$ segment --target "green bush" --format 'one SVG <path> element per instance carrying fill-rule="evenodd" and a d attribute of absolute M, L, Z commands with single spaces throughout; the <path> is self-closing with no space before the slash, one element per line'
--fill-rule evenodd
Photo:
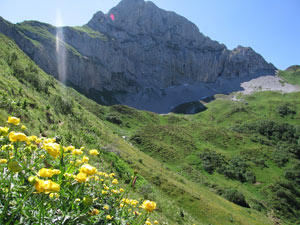
<path fill-rule="evenodd" d="M 223 196 L 225 198 L 230 201 L 243 207 L 245 207 L 249 208 L 249 206 L 245 199 L 245 198 L 242 192 L 239 191 L 235 189 L 228 189 L 224 191 Z"/>

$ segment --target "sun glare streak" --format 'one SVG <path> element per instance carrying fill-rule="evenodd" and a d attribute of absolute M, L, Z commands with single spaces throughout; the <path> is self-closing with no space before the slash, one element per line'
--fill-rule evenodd
<path fill-rule="evenodd" d="M 59 10 L 57 10 L 56 17 L 56 53 L 57 65 L 58 77 L 59 81 L 60 81 L 65 84 L 66 80 L 66 51 L 64 39 L 63 27 L 63 22 L 61 14 Z"/>

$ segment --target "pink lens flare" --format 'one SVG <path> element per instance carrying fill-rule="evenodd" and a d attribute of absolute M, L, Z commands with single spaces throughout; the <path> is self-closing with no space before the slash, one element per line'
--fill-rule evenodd
<path fill-rule="evenodd" d="M 114 14 L 110 14 L 110 17 L 113 22 L 115 19 L 115 18 Z"/>

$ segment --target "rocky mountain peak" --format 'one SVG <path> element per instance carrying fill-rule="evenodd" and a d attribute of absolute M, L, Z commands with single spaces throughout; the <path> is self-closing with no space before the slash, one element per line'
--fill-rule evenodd
<path fill-rule="evenodd" d="M 66 83 L 92 98 L 100 103 L 109 104 L 118 103 L 158 112 L 167 112 L 174 105 L 201 99 L 201 89 L 205 88 L 207 83 L 214 83 L 220 78 L 248 77 L 255 75 L 272 74 L 276 68 L 267 62 L 251 48 L 239 46 L 230 52 L 224 45 L 212 40 L 201 33 L 195 24 L 175 13 L 158 8 L 153 2 L 141 0 L 122 0 L 117 6 L 113 8 L 106 14 L 100 11 L 94 14 L 91 20 L 83 27 L 64 27 L 64 42 L 66 46 Z M 32 23 L 14 25 L 8 22 L 0 21 L 0 31 L 15 40 L 18 45 L 43 69 L 48 73 L 58 78 L 58 65 L 55 41 L 55 27 L 49 27 Z"/>

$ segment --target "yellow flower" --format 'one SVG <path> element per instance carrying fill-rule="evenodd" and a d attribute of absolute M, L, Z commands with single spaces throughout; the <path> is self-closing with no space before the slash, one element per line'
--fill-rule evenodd
<path fill-rule="evenodd" d="M 64 151 L 67 152 L 67 151 L 71 151 L 75 150 L 75 147 L 73 146 L 67 146 L 69 147 L 64 147 Z"/>
<path fill-rule="evenodd" d="M 154 224 L 158 225 L 156 224 L 158 224 L 160 223 L 156 220 L 155 219 Z"/>
<path fill-rule="evenodd" d="M 117 183 L 118 185 L 118 180 L 117 179 L 113 179 L 112 184 L 116 185 Z"/>
<path fill-rule="evenodd" d="M 60 185 L 50 180 L 42 180 L 38 179 L 35 184 L 35 186 L 36 190 L 40 193 L 41 192 L 45 193 L 54 192 L 58 192 L 60 189 Z"/>
<path fill-rule="evenodd" d="M 136 200 L 132 200 L 131 198 L 130 203 L 132 206 L 136 206 L 138 203 L 138 201 Z"/>
<path fill-rule="evenodd" d="M 93 149 L 89 151 L 90 155 L 95 155 L 93 156 L 99 155 L 99 154 L 98 150 L 94 149 Z"/>
<path fill-rule="evenodd" d="M 105 184 L 103 184 L 103 186 L 105 190 L 109 190 L 109 187 Z"/>
<path fill-rule="evenodd" d="M 48 144 L 49 143 L 55 143 L 56 139 L 54 138 L 47 138 L 49 139 L 45 139 L 44 142 L 44 143 Z"/>
<path fill-rule="evenodd" d="M 50 192 L 49 197 L 53 199 L 54 198 L 58 198 L 59 196 L 59 194 L 57 193 L 51 193 Z"/>
<path fill-rule="evenodd" d="M 5 150 L 14 150 L 14 145 L 10 144 L 8 145 L 3 145 L 2 148 L 3 152 Z"/>
<path fill-rule="evenodd" d="M 107 220 L 112 220 L 114 218 L 112 216 L 108 215 L 106 217 Z"/>
<path fill-rule="evenodd" d="M 50 143 L 44 143 L 42 147 L 44 149 L 53 157 L 56 158 L 60 156 L 60 145 L 56 143 L 48 142 Z"/>
<path fill-rule="evenodd" d="M 75 201 L 76 202 L 80 202 L 80 198 L 76 198 Z"/>
<path fill-rule="evenodd" d="M 13 131 L 11 132 L 10 132 L 8 136 L 9 136 L 10 143 L 11 142 L 23 141 L 21 142 L 26 141 L 27 141 L 27 136 L 23 133 L 16 133 Z"/>
<path fill-rule="evenodd" d="M 51 169 L 43 168 L 39 170 L 38 175 L 38 176 L 46 178 L 50 178 L 54 175 Z"/>
<path fill-rule="evenodd" d="M 83 173 L 82 172 L 78 173 L 75 177 L 76 181 L 80 183 L 86 182 L 87 181 L 87 177 L 86 173 Z"/>
<path fill-rule="evenodd" d="M 20 119 L 16 117 L 8 117 L 8 119 L 7 123 L 14 124 L 15 125 L 19 125 L 20 123 Z"/>
<path fill-rule="evenodd" d="M 83 156 L 82 161 L 82 162 L 87 163 L 89 160 L 90 159 L 86 156 Z"/>
<path fill-rule="evenodd" d="M 103 190 L 101 191 L 103 195 L 107 194 L 107 191 Z"/>
<path fill-rule="evenodd" d="M 43 168 L 39 170 L 38 175 L 41 177 L 47 178 L 51 178 L 54 175 L 58 175 L 62 172 L 60 170 L 56 169 L 51 169 Z"/>
<path fill-rule="evenodd" d="M 119 194 L 119 191 L 117 190 L 112 189 L 111 192 L 115 194 Z"/>
<path fill-rule="evenodd" d="M 104 205 L 103 209 L 108 210 L 109 210 L 110 206 L 109 208 L 109 205 Z"/>
<path fill-rule="evenodd" d="M 24 125 L 22 125 L 21 128 L 22 130 L 26 130 L 28 128 Z"/>
<path fill-rule="evenodd" d="M 84 153 L 79 149 L 75 149 L 73 150 L 72 151 L 72 155 L 80 155 Z"/>
<path fill-rule="evenodd" d="M 120 193 L 123 193 L 125 191 L 123 190 L 125 189 L 121 188 L 119 189 Z"/>
<path fill-rule="evenodd" d="M 57 169 L 54 169 L 52 170 L 53 174 L 58 175 L 62 172 L 61 171 Z"/>
<path fill-rule="evenodd" d="M 38 177 L 34 176 L 30 176 L 28 179 L 28 180 L 31 184 L 35 184 L 35 182 L 39 180 Z"/>
<path fill-rule="evenodd" d="M 8 127 L 0 127 L 0 133 L 7 134 L 9 129 Z"/>
<path fill-rule="evenodd" d="M 31 141 L 32 142 L 37 140 L 38 139 L 37 136 L 31 135 L 33 136 L 28 136 L 27 139 L 27 141 Z"/>
<path fill-rule="evenodd" d="M 142 205 L 141 207 L 149 212 L 151 212 L 156 209 L 156 203 L 153 201 L 145 200 Z"/>
<path fill-rule="evenodd" d="M 94 167 L 88 164 L 85 164 L 81 166 L 80 171 L 82 173 L 84 173 L 88 175 L 95 175 L 97 173 L 97 169 Z"/>
<path fill-rule="evenodd" d="M 111 178 L 115 176 L 115 173 L 110 173 L 112 174 L 109 174 L 110 179 Z"/>
<path fill-rule="evenodd" d="M 101 212 L 99 210 L 94 208 L 90 213 L 92 215 L 97 215 Z"/>
<path fill-rule="evenodd" d="M 151 222 L 147 220 L 145 223 L 145 225 L 152 225 L 152 223 Z"/>
<path fill-rule="evenodd" d="M 0 159 L 0 164 L 4 164 L 7 163 L 7 159 Z"/>

